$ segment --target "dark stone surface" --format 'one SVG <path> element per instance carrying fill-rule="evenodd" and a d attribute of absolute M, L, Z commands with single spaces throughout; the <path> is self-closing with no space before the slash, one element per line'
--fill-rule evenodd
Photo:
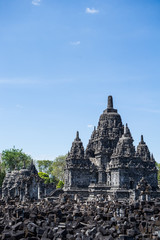
<path fill-rule="evenodd" d="M 32 163 L 28 170 L 24 168 L 20 170 L 16 170 L 7 173 L 2 186 L 2 198 L 6 201 L 8 201 L 8 199 L 15 199 L 15 198 L 20 201 L 26 201 L 29 199 L 35 200 L 43 198 L 49 195 L 56 188 L 55 184 L 44 184 L 44 180 L 40 178 L 34 164 Z M 21 213 L 16 213 L 19 214 Z"/>
<path fill-rule="evenodd" d="M 160 207 L 159 203 L 160 199 L 153 201 L 135 201 L 137 202 L 126 200 L 121 202 L 115 201 L 108 201 L 107 199 L 95 201 L 79 201 L 79 195 L 75 201 L 70 195 L 63 194 L 58 198 L 52 198 L 43 200 L 36 202 L 19 202 L 13 201 L 3 202 L 3 205 L 0 204 L 0 239 L 11 240 L 23 239 L 38 240 L 43 239 L 43 240 L 87 239 L 102 239 L 131 240 L 135 239 L 139 240 L 150 239 L 160 239 L 159 234 L 160 236 Z M 16 214 L 20 208 L 24 212 L 27 210 L 29 214 L 26 219 L 24 214 L 20 217 Z M 60 200 L 65 198 L 65 202 Z"/>

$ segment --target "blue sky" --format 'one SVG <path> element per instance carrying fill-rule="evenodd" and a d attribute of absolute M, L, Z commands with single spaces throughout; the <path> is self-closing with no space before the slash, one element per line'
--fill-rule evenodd
<path fill-rule="evenodd" d="M 35 159 L 53 159 L 59 155 L 67 153 L 78 129 L 85 148 L 93 129 L 92 125 L 97 125 L 99 117 L 107 105 L 107 95 L 113 95 L 114 105 L 121 115 L 123 123 L 128 123 L 136 146 L 140 139 L 140 135 L 144 133 L 144 139 L 158 162 L 160 162 L 160 147 L 159 143 L 160 127 L 160 0 L 150 0 L 86 0 L 76 1 L 70 0 L 66 1 L 52 0 L 0 0 L 0 7 L 0 134 L 0 151 L 14 147 L 21 148 Z"/>

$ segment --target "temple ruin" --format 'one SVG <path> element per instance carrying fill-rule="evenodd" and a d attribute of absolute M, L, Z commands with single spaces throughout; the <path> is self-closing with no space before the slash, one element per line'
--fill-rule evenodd
<path fill-rule="evenodd" d="M 79 193 L 80 195 L 92 198 L 100 194 L 106 195 L 110 198 L 114 197 L 121 198 L 130 198 L 134 199 L 155 197 L 159 195 L 157 177 L 157 170 L 154 157 L 150 152 L 142 136 L 136 150 L 133 144 L 133 139 L 127 123 L 124 127 L 122 123 L 121 117 L 113 106 L 113 101 L 112 96 L 109 96 L 107 109 L 105 109 L 100 117 L 97 128 L 95 127 L 92 134 L 86 149 L 84 150 L 83 144 L 79 136 L 79 132 L 78 132 L 66 159 L 65 178 L 65 183 L 64 190 L 71 194 Z"/>
<path fill-rule="evenodd" d="M 39 177 L 38 173 L 34 164 L 31 162 L 30 168 L 26 168 L 24 164 L 24 168 L 20 170 L 16 169 L 11 172 L 10 171 L 7 173 L 3 182 L 2 189 L 2 199 L 6 200 L 11 199 L 17 199 L 17 201 L 37 200 L 45 197 L 55 189 L 55 184 L 45 184 L 43 179 Z"/>
<path fill-rule="evenodd" d="M 75 194 L 88 199 L 93 199 L 99 195 L 103 196 L 109 200 L 115 199 L 124 199 L 124 198 L 136 200 L 147 200 L 151 198 L 160 197 L 160 192 L 158 186 L 156 162 L 153 156 L 150 152 L 142 136 L 137 148 L 133 144 L 133 139 L 127 123 L 124 127 L 122 123 L 121 117 L 113 106 L 113 101 L 112 96 L 109 96 L 107 109 L 103 111 L 102 115 L 100 117 L 97 128 L 95 127 L 85 151 L 78 132 L 66 159 L 64 191 L 71 195 Z M 54 192 L 55 188 L 55 184 L 44 184 L 44 180 L 39 177 L 33 161 L 29 169 L 24 168 L 18 171 L 17 169 L 7 173 L 2 186 L 2 199 L 16 199 L 21 201 L 34 200 L 38 200 L 50 195 L 51 192 Z"/>

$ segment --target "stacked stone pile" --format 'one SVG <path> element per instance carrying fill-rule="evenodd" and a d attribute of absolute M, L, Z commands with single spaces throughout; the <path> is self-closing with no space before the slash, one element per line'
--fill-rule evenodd
<path fill-rule="evenodd" d="M 38 202 L 16 202 L 12 200 L 7 203 L 0 201 L 0 239 L 5 240 L 18 240 L 22 239 L 35 240 L 43 239 L 41 240 L 68 239 L 85 240 L 98 239 L 113 240 L 111 239 L 124 240 L 131 240 L 135 239 L 143 240 L 160 239 L 158 236 L 160 232 L 160 200 L 144 202 L 145 201 L 137 202 L 127 202 L 129 201 L 118 202 L 115 200 L 111 201 L 101 198 L 91 202 L 82 202 L 79 198 L 71 199 L 67 194 L 63 194 L 58 198 L 45 199 Z"/>

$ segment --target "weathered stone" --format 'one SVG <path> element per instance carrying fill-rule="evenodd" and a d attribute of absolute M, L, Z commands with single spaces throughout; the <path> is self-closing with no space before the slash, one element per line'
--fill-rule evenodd
<path fill-rule="evenodd" d="M 127 235 L 131 237 L 134 237 L 136 235 L 136 231 L 133 229 L 128 229 L 127 231 Z"/>
<path fill-rule="evenodd" d="M 11 238 L 11 232 L 7 231 L 9 232 L 3 232 L 2 236 L 2 240 L 7 240 Z"/>
<path fill-rule="evenodd" d="M 101 227 L 100 226 L 99 231 L 103 236 L 106 236 L 108 233 L 108 231 L 105 231 L 107 230 L 103 227 Z"/>
<path fill-rule="evenodd" d="M 29 223 L 27 226 L 28 231 L 35 234 L 36 232 L 36 230 L 38 227 L 39 226 L 33 223 Z"/>
<path fill-rule="evenodd" d="M 21 239 L 25 236 L 25 232 L 23 230 L 21 231 L 17 231 L 15 234 L 14 231 L 11 235 L 13 240 L 17 240 Z"/>
<path fill-rule="evenodd" d="M 132 237 L 126 235 L 122 235 L 117 239 L 120 240 L 136 240 L 134 239 L 136 238 Z"/>
<path fill-rule="evenodd" d="M 12 226 L 12 230 L 15 231 L 22 229 L 23 229 L 23 223 L 22 222 L 18 222 L 18 223 Z"/>
<path fill-rule="evenodd" d="M 113 107 L 113 101 L 112 96 L 108 96 L 108 106 L 101 116 L 98 123 L 98 127 L 94 129 L 86 149 L 85 152 L 78 132 L 66 159 L 65 178 L 65 183 L 64 190 L 71 194 L 77 194 L 81 191 L 82 196 L 92 198 L 97 198 L 99 193 L 102 199 L 102 193 L 111 200 L 112 199 L 122 199 L 126 198 L 135 199 L 148 200 L 153 196 L 160 196 L 160 192 L 157 191 L 158 187 L 157 175 L 157 171 L 154 157 L 150 153 L 148 148 L 142 136 L 136 151 L 133 143 L 133 139 L 126 123 L 125 128 L 122 122 L 121 117 Z"/>
<path fill-rule="evenodd" d="M 37 228 L 36 230 L 37 234 L 38 237 L 42 237 L 43 233 L 44 235 L 45 229 L 41 228 Z"/>
<path fill-rule="evenodd" d="M 0 220 L 1 228 L 0 239 L 12 240 L 17 239 L 72 239 L 118 239 L 133 239 L 137 240 L 148 239 L 157 239 L 159 232 L 159 225 L 160 219 L 159 215 L 160 205 L 156 204 L 156 201 L 151 203 L 146 201 L 138 202 L 138 203 L 126 201 L 117 202 L 113 201 L 101 201 L 83 202 L 75 203 L 75 200 L 69 199 L 66 203 L 62 202 L 58 200 L 51 202 L 46 201 L 27 203 L 21 203 L 21 206 L 7 204 L 0 208 L 1 216 Z M 28 209 L 29 213 L 29 219 L 21 216 L 16 215 L 20 207 L 22 211 Z M 57 214 L 60 219 L 53 222 L 48 219 L 53 219 Z M 32 222 L 33 219 L 32 214 L 36 216 L 35 222 Z M 123 216 L 120 216 L 120 209 L 123 210 Z M 153 213 L 156 207 L 158 214 Z M 103 221 L 104 213 L 106 217 Z M 148 211 L 150 215 L 147 215 Z M 66 220 L 70 218 L 70 221 Z"/>
<path fill-rule="evenodd" d="M 40 178 L 34 164 L 33 165 L 33 161 L 29 169 L 24 168 L 20 170 L 19 171 L 15 169 L 14 171 L 10 172 L 7 173 L 2 186 L 2 198 L 6 201 L 9 199 L 16 199 L 21 201 L 36 200 L 45 197 L 51 193 L 55 188 L 55 184 L 44 184 L 44 180 Z M 17 213 L 18 215 L 16 216 L 24 216 L 23 213 L 20 208 Z"/>

